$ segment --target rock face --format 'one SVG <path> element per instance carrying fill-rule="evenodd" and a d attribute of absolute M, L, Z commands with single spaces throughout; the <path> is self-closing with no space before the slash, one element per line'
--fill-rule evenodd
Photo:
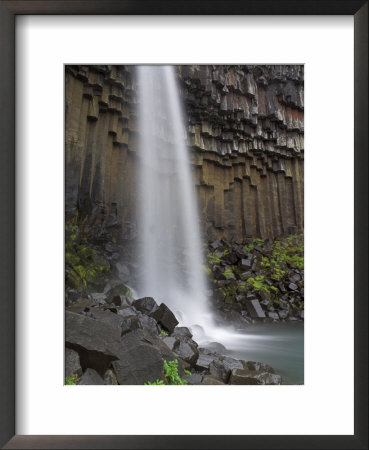
<path fill-rule="evenodd" d="M 192 162 L 203 226 L 208 239 L 254 237 L 272 238 L 276 236 L 295 232 L 303 228 L 304 80 L 303 65 L 256 66 L 238 66 L 190 65 L 177 67 L 179 85 L 186 111 L 187 140 L 192 156 Z M 66 211 L 77 206 L 89 216 L 89 225 L 99 239 L 121 237 L 129 240 L 136 236 L 137 177 L 135 171 L 139 154 L 137 146 L 137 86 L 134 66 L 75 66 L 66 66 Z M 157 137 L 167 143 L 165 134 Z"/>

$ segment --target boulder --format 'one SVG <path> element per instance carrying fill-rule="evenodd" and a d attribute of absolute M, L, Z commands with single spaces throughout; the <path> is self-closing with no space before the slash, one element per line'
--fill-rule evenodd
<path fill-rule="evenodd" d="M 226 351 L 226 347 L 222 344 L 217 342 L 211 342 L 207 344 L 206 343 L 206 348 L 212 353 L 217 353 L 222 354 Z"/>
<path fill-rule="evenodd" d="M 222 361 L 218 360 L 215 360 L 210 363 L 209 368 L 210 375 L 211 375 L 221 380 L 225 383 L 228 381 L 231 371 L 230 369 L 224 366 Z"/>
<path fill-rule="evenodd" d="M 221 359 L 222 361 L 223 366 L 231 371 L 236 368 L 243 369 L 243 365 L 242 362 L 234 358 L 229 357 L 225 357 Z"/>
<path fill-rule="evenodd" d="M 162 337 L 163 342 L 167 345 L 170 350 L 173 351 L 175 347 L 178 343 L 179 342 L 177 337 L 171 336 L 167 336 L 163 338 Z"/>
<path fill-rule="evenodd" d="M 121 330 L 119 326 L 103 322 L 78 314 L 72 312 L 66 311 L 65 318 L 65 339 L 66 347 L 76 351 L 79 355 L 82 369 L 93 368 L 102 376 L 111 363 L 119 358 L 118 353 L 120 344 Z"/>
<path fill-rule="evenodd" d="M 211 375 L 205 375 L 202 380 L 201 383 L 203 385 L 224 385 L 225 383 L 219 379 Z"/>
<path fill-rule="evenodd" d="M 137 311 L 134 307 L 130 306 L 132 307 L 125 307 L 117 311 L 117 314 L 125 318 L 126 318 L 130 317 L 135 316 L 139 313 Z"/>
<path fill-rule="evenodd" d="M 162 378 L 163 370 L 163 360 L 160 351 L 152 345 L 143 341 L 133 332 L 122 337 L 122 345 L 119 354 L 119 359 L 112 363 L 119 385 L 141 385 L 149 381 L 153 382 L 157 379 Z"/>
<path fill-rule="evenodd" d="M 106 303 L 107 301 L 106 294 L 102 293 L 91 293 L 89 295 L 95 305 L 101 305 Z"/>
<path fill-rule="evenodd" d="M 144 314 L 149 315 L 158 309 L 159 307 L 156 302 L 152 297 L 143 297 L 132 302 L 132 306 L 136 309 Z"/>
<path fill-rule="evenodd" d="M 185 374 L 183 377 L 186 381 L 187 380 L 189 385 L 197 385 L 201 384 L 202 378 L 203 380 L 203 375 L 196 373 L 194 373 L 190 375 L 189 374 Z"/>
<path fill-rule="evenodd" d="M 102 310 L 98 308 L 91 308 L 91 317 L 99 321 L 110 324 L 116 326 L 123 327 L 121 326 L 125 323 L 124 318 L 114 313 L 109 310 Z"/>
<path fill-rule="evenodd" d="M 179 344 L 175 347 L 174 351 L 179 357 L 193 366 L 197 360 L 199 356 L 199 350 L 198 350 L 196 342 L 191 339 L 186 338 L 188 339 L 185 339 L 179 340 Z"/>
<path fill-rule="evenodd" d="M 299 288 L 298 287 L 295 283 L 290 283 L 288 286 L 288 287 L 290 290 L 295 291 Z"/>
<path fill-rule="evenodd" d="M 255 300 L 247 300 L 245 303 L 246 308 L 248 312 L 252 318 L 265 318 L 265 314 L 258 300 L 254 299 Z"/>
<path fill-rule="evenodd" d="M 214 355 L 212 355 L 200 354 L 196 362 L 195 366 L 196 370 L 203 371 L 208 371 L 210 365 L 213 361 L 218 359 L 218 356 Z"/>
<path fill-rule="evenodd" d="M 77 352 L 71 349 L 67 348 L 65 350 L 65 376 L 66 378 L 71 376 L 75 374 L 79 377 L 82 375 L 82 369 L 80 363 L 80 358 Z"/>
<path fill-rule="evenodd" d="M 87 368 L 80 379 L 78 384 L 81 385 L 103 385 L 104 383 L 103 379 L 94 369 L 88 368 Z"/>
<path fill-rule="evenodd" d="M 139 314 L 138 317 L 138 321 L 143 329 L 149 331 L 147 332 L 151 333 L 155 335 L 158 335 L 160 331 L 156 321 L 152 318 L 144 314 Z"/>
<path fill-rule="evenodd" d="M 269 385 L 281 385 L 282 383 L 282 379 L 280 375 L 268 373 L 269 372 L 264 372 L 262 373 L 254 376 L 258 381 L 259 379 L 260 384 Z"/>
<path fill-rule="evenodd" d="M 181 338 L 181 337 L 188 338 L 192 338 L 193 335 L 192 334 L 189 329 L 190 328 L 184 327 L 176 327 L 173 332 L 172 335 Z"/>
<path fill-rule="evenodd" d="M 249 371 L 242 369 L 233 369 L 230 376 L 229 383 L 229 384 L 234 385 L 256 385 L 261 384 L 259 380 L 254 377 L 250 375 Z"/>
<path fill-rule="evenodd" d="M 178 324 L 179 323 L 172 311 L 163 303 L 161 303 L 158 309 L 157 309 L 152 313 L 150 314 L 163 328 L 171 333 L 173 332 L 175 328 Z"/>

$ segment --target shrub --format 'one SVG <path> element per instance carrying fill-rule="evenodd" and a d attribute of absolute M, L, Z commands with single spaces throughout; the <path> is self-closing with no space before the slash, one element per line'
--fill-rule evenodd
<path fill-rule="evenodd" d="M 78 378 L 77 374 L 73 374 L 70 376 L 65 378 L 65 385 L 76 385 L 78 380 Z"/>
<path fill-rule="evenodd" d="M 161 380 L 157 379 L 157 380 L 153 382 L 152 382 L 149 381 L 143 384 L 147 385 L 163 385 L 165 384 L 163 380 Z"/>
<path fill-rule="evenodd" d="M 184 385 L 188 384 L 188 381 L 181 378 L 178 373 L 178 360 L 175 360 L 168 362 L 164 359 L 164 371 L 165 377 L 169 384 L 172 385 Z"/>

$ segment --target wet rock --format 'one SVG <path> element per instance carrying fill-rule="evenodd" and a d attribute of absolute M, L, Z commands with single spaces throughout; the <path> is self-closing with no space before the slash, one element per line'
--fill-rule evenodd
<path fill-rule="evenodd" d="M 106 323 L 78 314 L 72 312 L 66 311 L 65 318 L 65 337 L 66 347 L 73 349 L 79 354 L 82 369 L 91 368 L 95 369 L 102 376 L 111 363 L 111 362 L 118 359 L 118 352 L 120 343 L 121 329 L 119 326 Z"/>
<path fill-rule="evenodd" d="M 245 303 L 246 308 L 248 312 L 252 318 L 264 318 L 265 314 L 258 300 L 254 299 L 256 300 L 247 300 Z"/>
<path fill-rule="evenodd" d="M 210 246 L 212 249 L 217 249 L 221 247 L 222 247 L 222 245 L 221 241 L 218 240 L 213 242 L 210 244 Z"/>
<path fill-rule="evenodd" d="M 172 311 L 163 303 L 161 303 L 158 309 L 152 313 L 150 314 L 163 328 L 171 333 L 173 332 L 175 328 L 178 324 L 179 323 Z"/>
<path fill-rule="evenodd" d="M 232 265 L 237 263 L 238 261 L 238 257 L 236 253 L 237 252 L 230 252 L 223 257 L 223 261 L 228 264 Z"/>
<path fill-rule="evenodd" d="M 226 357 L 222 358 L 222 363 L 225 368 L 230 370 L 231 371 L 234 369 L 238 369 L 236 368 L 242 369 L 244 368 L 242 362 L 234 358 L 229 357 Z"/>
<path fill-rule="evenodd" d="M 295 283 L 290 283 L 288 286 L 288 287 L 290 290 L 295 291 L 299 288 L 298 287 Z"/>
<path fill-rule="evenodd" d="M 242 369 L 233 369 L 230 377 L 229 384 L 234 385 L 257 385 L 262 383 L 259 380 L 254 377 L 250 375 L 249 371 Z"/>
<path fill-rule="evenodd" d="M 143 297 L 132 302 L 132 306 L 136 309 L 144 314 L 149 315 L 157 310 L 159 307 L 155 300 L 151 297 Z"/>
<path fill-rule="evenodd" d="M 219 379 L 211 375 L 205 375 L 202 380 L 201 384 L 204 385 L 224 385 L 225 383 Z"/>
<path fill-rule="evenodd" d="M 269 372 L 265 372 L 258 375 L 255 375 L 255 378 L 261 383 L 259 384 L 270 385 L 281 385 L 282 383 L 282 378 L 280 375 L 268 373 Z"/>
<path fill-rule="evenodd" d="M 215 353 L 223 354 L 226 350 L 226 348 L 223 344 L 216 342 L 210 342 L 210 343 L 206 345 L 206 347 L 210 352 Z"/>
<path fill-rule="evenodd" d="M 103 379 L 94 369 L 88 368 L 86 370 L 80 379 L 78 384 L 81 385 L 102 385 L 104 384 Z"/>
<path fill-rule="evenodd" d="M 67 348 L 65 350 L 65 378 L 70 377 L 75 374 L 79 377 L 82 375 L 82 369 L 80 363 L 80 359 L 78 353 L 71 349 Z"/>
<path fill-rule="evenodd" d="M 117 295 L 113 297 L 112 296 L 111 303 L 118 307 L 126 307 L 131 306 L 131 303 L 127 297 L 122 295 Z"/>

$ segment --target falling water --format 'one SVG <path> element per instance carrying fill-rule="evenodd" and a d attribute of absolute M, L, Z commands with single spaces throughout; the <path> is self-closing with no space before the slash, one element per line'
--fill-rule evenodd
<path fill-rule="evenodd" d="M 182 324 L 189 326 L 198 324 L 204 327 L 211 322 L 206 293 L 207 288 L 202 257 L 199 220 L 196 201 L 196 196 L 185 138 L 184 124 L 174 68 L 170 66 L 138 66 L 139 94 L 139 131 L 140 177 L 139 222 L 141 239 L 139 252 L 140 260 L 140 285 L 138 291 L 141 296 L 152 296 L 158 301 L 166 303 L 176 314 Z"/>

